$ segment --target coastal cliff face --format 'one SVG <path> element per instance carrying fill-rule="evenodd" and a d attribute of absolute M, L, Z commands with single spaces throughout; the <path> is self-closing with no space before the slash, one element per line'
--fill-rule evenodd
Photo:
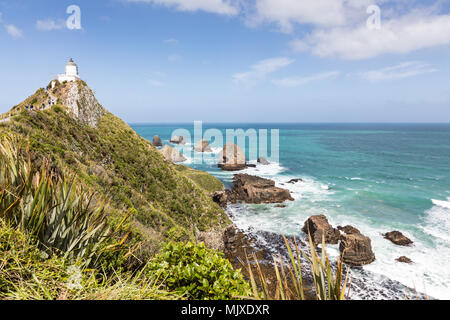
<path fill-rule="evenodd" d="M 55 88 L 40 89 L 33 95 L 9 112 L 9 122 L 0 123 L 0 132 L 18 136 L 23 143 L 23 148 L 29 146 L 32 156 L 33 165 L 39 167 L 46 158 L 54 171 L 77 176 L 83 187 L 96 190 L 99 199 L 105 197 L 109 200 L 109 211 L 111 224 L 118 224 L 126 214 L 130 208 L 136 208 L 135 212 L 122 227 L 123 234 L 130 233 L 127 241 L 131 247 L 137 245 L 135 255 L 141 258 L 152 255 L 159 249 L 162 242 L 169 239 L 177 241 L 190 240 L 202 240 L 212 248 L 221 249 L 223 231 L 230 223 L 226 213 L 209 198 L 212 192 L 223 189 L 223 185 L 217 179 L 206 173 L 184 168 L 168 162 L 152 144 L 138 135 L 125 123 L 102 107 L 95 97 L 93 91 L 82 81 L 70 83 L 58 83 Z M 25 106 L 32 102 L 36 105 L 41 106 L 51 99 L 57 100 L 57 104 L 44 107 L 40 110 L 26 110 Z"/>
<path fill-rule="evenodd" d="M 63 103 L 65 105 L 68 107 L 72 117 L 85 125 L 90 126 L 96 128 L 100 119 L 107 112 L 100 104 L 95 97 L 91 89 L 82 81 L 68 83 L 68 87 L 67 94 Z"/>

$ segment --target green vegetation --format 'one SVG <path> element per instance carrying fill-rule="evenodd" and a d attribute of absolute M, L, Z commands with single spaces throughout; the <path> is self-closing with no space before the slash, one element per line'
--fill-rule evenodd
<path fill-rule="evenodd" d="M 182 297 L 193 299 L 223 299 L 245 294 L 249 288 L 239 271 L 234 271 L 228 261 L 219 253 L 204 246 L 190 243 L 171 243 L 155 258 L 133 267 L 124 268 L 125 257 L 131 253 L 124 244 L 130 232 L 117 242 L 115 232 L 120 230 L 131 213 L 127 213 L 118 224 L 114 222 L 109 223 L 105 208 L 109 206 L 104 200 L 94 201 L 96 194 L 76 188 L 76 178 L 67 183 L 64 174 L 58 175 L 43 162 L 39 171 L 32 165 L 30 153 L 25 149 L 18 147 L 19 141 L 8 136 L 2 136 L 0 148 L 0 299 L 178 299 Z"/>
<path fill-rule="evenodd" d="M 109 275 L 97 273 L 98 270 L 80 269 L 70 264 L 64 258 L 53 255 L 49 256 L 38 249 L 38 245 L 33 245 L 25 234 L 7 225 L 4 220 L 0 218 L 0 299 L 43 300 L 122 300 L 130 299 L 137 300 L 150 299 L 169 300 L 182 299 L 179 295 L 163 290 L 154 278 L 145 277 L 141 274 L 113 272 Z"/>
<path fill-rule="evenodd" d="M 169 243 L 155 258 L 149 266 L 150 270 L 156 274 L 159 278 L 164 279 L 165 287 L 171 291 L 174 291 L 191 299 L 216 299 L 221 300 L 230 299 L 248 296 L 250 293 L 250 287 L 244 280 L 241 273 L 233 269 L 229 261 L 223 258 L 223 254 L 205 247 L 204 244 L 197 245 L 190 243 Z"/>
<path fill-rule="evenodd" d="M 191 168 L 181 165 L 177 165 L 176 168 L 179 172 L 181 172 L 188 177 L 193 181 L 201 188 L 208 191 L 208 192 L 212 193 L 216 191 L 222 191 L 224 188 L 222 182 L 215 177 L 206 172 L 202 171 L 195 170 Z"/>
<path fill-rule="evenodd" d="M 96 251 L 109 236 L 110 231 L 106 221 L 103 204 L 92 205 L 94 194 L 90 195 L 77 187 L 74 180 L 68 182 L 58 177 L 54 176 L 44 163 L 39 172 L 32 166 L 28 153 L 24 157 L 16 146 L 19 142 L 4 135 L 1 140 L 0 151 L 0 202 L 0 218 L 4 219 L 13 227 L 20 230 L 32 238 L 38 240 L 42 250 L 50 251 L 54 249 L 63 252 L 65 256 L 78 261 L 83 259 L 89 264 Z"/>
<path fill-rule="evenodd" d="M 59 103 L 46 111 L 30 112 L 24 110 L 24 105 L 34 101 L 39 103 L 48 97 L 45 90 L 41 89 L 11 111 L 11 121 L 0 125 L 0 299 L 221 299 L 248 298 L 252 288 L 255 298 L 276 299 L 304 299 L 299 250 L 295 244 L 296 258 L 286 240 L 291 257 L 291 266 L 285 266 L 274 259 L 278 288 L 274 295 L 268 292 L 265 278 L 254 256 L 263 292 L 259 293 L 250 267 L 251 287 L 220 253 L 196 242 L 208 231 L 208 241 L 221 243 L 224 228 L 231 223 L 224 211 L 209 198 L 212 192 L 223 189 L 222 182 L 208 174 L 167 162 L 156 148 L 139 136 L 121 120 L 107 112 L 100 118 L 97 127 L 87 126 L 73 119 L 64 103 L 70 83 L 58 83 L 53 92 Z M 343 266 L 341 260 L 334 275 L 324 247 L 320 259 L 312 243 L 311 256 L 305 255 L 311 265 L 318 299 L 343 299 L 346 291 L 347 278 L 342 285 Z M 80 109 L 87 110 L 86 101 L 94 101 L 92 96 L 82 96 L 78 102 Z M 89 95 L 91 91 L 81 90 L 78 94 Z"/>
<path fill-rule="evenodd" d="M 153 256 L 161 247 L 161 243 L 171 240 L 175 230 L 184 236 L 177 240 L 190 240 L 195 242 L 200 232 L 211 232 L 221 238 L 222 230 L 231 223 L 224 211 L 210 199 L 210 192 L 223 188 L 221 182 L 207 173 L 182 168 L 166 161 L 155 147 L 134 132 L 127 124 L 108 112 L 100 119 L 97 128 L 86 126 L 72 118 L 66 111 L 67 107 L 61 104 L 41 112 L 19 112 L 10 122 L 0 125 L 0 130 L 16 137 L 20 140 L 29 144 L 31 163 L 40 168 L 47 158 L 49 169 L 59 174 L 63 173 L 67 176 L 75 175 L 81 189 L 91 189 L 96 192 L 96 200 L 108 198 L 107 212 L 109 225 L 115 227 L 129 210 L 134 208 L 133 213 L 120 229 L 118 240 L 130 233 L 125 244 L 133 253 L 128 256 L 130 265 L 144 261 Z M 61 101 L 65 101 L 64 95 L 70 84 L 58 84 L 52 93 Z"/>

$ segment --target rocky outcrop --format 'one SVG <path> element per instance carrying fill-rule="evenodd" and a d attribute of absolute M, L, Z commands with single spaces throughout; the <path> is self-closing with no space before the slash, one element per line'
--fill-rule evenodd
<path fill-rule="evenodd" d="M 184 137 L 182 136 L 179 137 L 175 136 L 170 139 L 170 143 L 177 144 L 181 144 L 181 145 L 185 144 Z"/>
<path fill-rule="evenodd" d="M 194 151 L 201 153 L 206 152 L 212 152 L 212 150 L 208 142 L 209 141 L 204 140 L 200 140 L 196 145 L 194 148 Z"/>
<path fill-rule="evenodd" d="M 224 191 L 217 191 L 212 194 L 212 200 L 216 203 L 223 208 L 224 208 L 227 206 L 228 198 L 227 193 Z"/>
<path fill-rule="evenodd" d="M 156 134 L 153 138 L 153 145 L 156 147 L 162 147 L 162 143 L 161 138 L 157 135 Z"/>
<path fill-rule="evenodd" d="M 321 244 L 323 236 L 326 244 L 337 244 L 340 238 L 340 232 L 336 229 L 331 226 L 327 220 L 326 216 L 322 215 L 316 215 L 310 217 L 304 224 L 302 231 L 308 234 L 308 232 L 310 233 L 312 240 L 315 244 Z"/>
<path fill-rule="evenodd" d="M 393 232 L 389 232 L 383 235 L 385 239 L 389 240 L 395 244 L 401 246 L 408 246 L 414 243 L 413 242 L 413 241 L 408 238 L 398 231 L 391 231 Z"/>
<path fill-rule="evenodd" d="M 97 128 L 99 119 L 107 112 L 100 104 L 95 97 L 91 89 L 81 81 L 67 83 L 66 87 L 69 86 L 66 90 L 65 98 L 62 103 L 68 107 L 68 112 L 72 118 L 90 127 Z"/>
<path fill-rule="evenodd" d="M 160 151 L 163 155 L 166 160 L 174 163 L 183 162 L 187 160 L 179 151 L 167 145 L 165 145 Z"/>
<path fill-rule="evenodd" d="M 261 158 L 258 158 L 257 162 L 263 165 L 269 165 L 270 163 L 268 160 L 263 157 L 259 157 Z"/>
<path fill-rule="evenodd" d="M 396 261 L 402 263 L 412 264 L 414 262 L 411 259 L 405 256 L 404 256 L 397 258 Z"/>
<path fill-rule="evenodd" d="M 240 147 L 232 143 L 229 143 L 224 146 L 223 150 L 219 153 L 218 160 L 218 167 L 226 171 L 238 171 L 246 168 L 247 167 L 245 154 Z"/>
<path fill-rule="evenodd" d="M 288 200 L 292 201 L 294 200 L 291 196 L 289 190 L 276 187 L 275 182 L 271 180 L 245 174 L 238 174 L 234 176 L 232 189 L 228 191 L 228 200 L 233 203 L 241 201 L 248 203 L 260 204 L 263 203 L 281 203 Z"/>
<path fill-rule="evenodd" d="M 337 229 L 345 233 L 346 234 L 358 234 L 361 232 L 356 228 L 352 226 L 348 225 L 343 227 L 342 226 L 338 226 Z"/>
<path fill-rule="evenodd" d="M 371 239 L 359 233 L 355 233 L 345 234 L 341 236 L 340 248 L 340 252 L 342 256 L 343 262 L 348 264 L 352 266 L 360 266 L 369 264 L 375 261 L 375 255 L 372 250 Z M 350 232 L 354 232 L 353 228 Z"/>

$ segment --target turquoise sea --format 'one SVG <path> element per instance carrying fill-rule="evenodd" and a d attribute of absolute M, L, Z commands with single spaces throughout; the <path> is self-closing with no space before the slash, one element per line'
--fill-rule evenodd
<path fill-rule="evenodd" d="M 351 224 L 371 238 L 376 261 L 370 265 L 352 271 L 355 279 L 354 298 L 402 298 L 405 293 L 398 284 L 402 284 L 439 299 L 450 298 L 450 124 L 203 124 L 203 130 L 215 128 L 223 132 L 227 129 L 268 129 L 270 134 L 270 129 L 279 129 L 279 161 L 266 166 L 260 165 L 243 172 L 273 179 L 278 186 L 290 189 L 296 201 L 287 203 L 287 208 L 277 208 L 273 205 L 239 205 L 230 207 L 234 222 L 243 230 L 279 232 L 302 237 L 301 227 L 306 219 L 313 214 L 325 214 L 334 226 Z M 137 133 L 151 141 L 154 135 L 159 135 L 166 145 L 174 131 L 181 128 L 190 131 L 193 137 L 193 123 L 187 124 L 136 124 L 131 126 Z M 194 164 L 191 154 L 186 154 L 186 165 L 210 172 L 228 185 L 234 173 L 219 171 L 212 157 L 222 149 L 215 145 L 211 157 L 201 164 Z M 411 247 L 396 246 L 383 238 L 381 234 L 393 230 L 399 230 L 415 242 Z M 408 256 L 415 264 L 403 264 L 394 260 L 401 256 Z M 292 185 L 285 183 L 293 178 L 302 178 L 305 182 Z M 330 255 L 338 256 L 338 246 L 330 246 Z M 187 145 L 191 149 L 196 140 Z M 250 159 L 253 164 L 256 159 Z"/>

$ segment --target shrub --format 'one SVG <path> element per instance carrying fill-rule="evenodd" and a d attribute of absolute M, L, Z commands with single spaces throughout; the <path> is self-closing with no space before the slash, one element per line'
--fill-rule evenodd
<path fill-rule="evenodd" d="M 39 245 L 42 249 L 50 252 L 55 249 L 73 260 L 83 260 L 87 267 L 94 258 L 98 258 L 102 244 L 107 240 L 112 239 L 111 232 L 106 220 L 106 214 L 104 210 L 104 201 L 95 202 L 94 198 L 95 194 L 90 194 L 76 187 L 75 179 L 69 182 L 62 177 L 56 177 L 47 165 L 43 165 L 39 173 L 32 165 L 29 152 L 22 154 L 17 141 L 6 136 L 1 138 L 0 153 L 0 217 L 32 238 L 39 241 Z"/>
<path fill-rule="evenodd" d="M 33 300 L 135 300 L 147 299 L 170 300 L 180 299 L 180 296 L 162 290 L 154 278 L 144 277 L 140 274 L 135 274 L 117 271 L 108 276 L 101 274 L 96 274 L 96 270 L 80 270 L 66 260 L 56 255 L 48 255 L 39 250 L 38 246 L 31 243 L 29 238 L 22 232 L 10 227 L 0 217 L 0 300 L 8 299 Z"/>
<path fill-rule="evenodd" d="M 233 269 L 229 261 L 224 258 L 222 253 L 206 248 L 203 243 L 197 245 L 190 242 L 186 243 L 172 243 L 167 244 L 160 253 L 148 265 L 149 270 L 157 276 L 165 285 L 167 289 L 172 290 L 186 296 L 190 299 L 201 300 L 222 300 L 248 296 L 250 293 L 250 288 L 243 278 L 240 272 Z"/>

